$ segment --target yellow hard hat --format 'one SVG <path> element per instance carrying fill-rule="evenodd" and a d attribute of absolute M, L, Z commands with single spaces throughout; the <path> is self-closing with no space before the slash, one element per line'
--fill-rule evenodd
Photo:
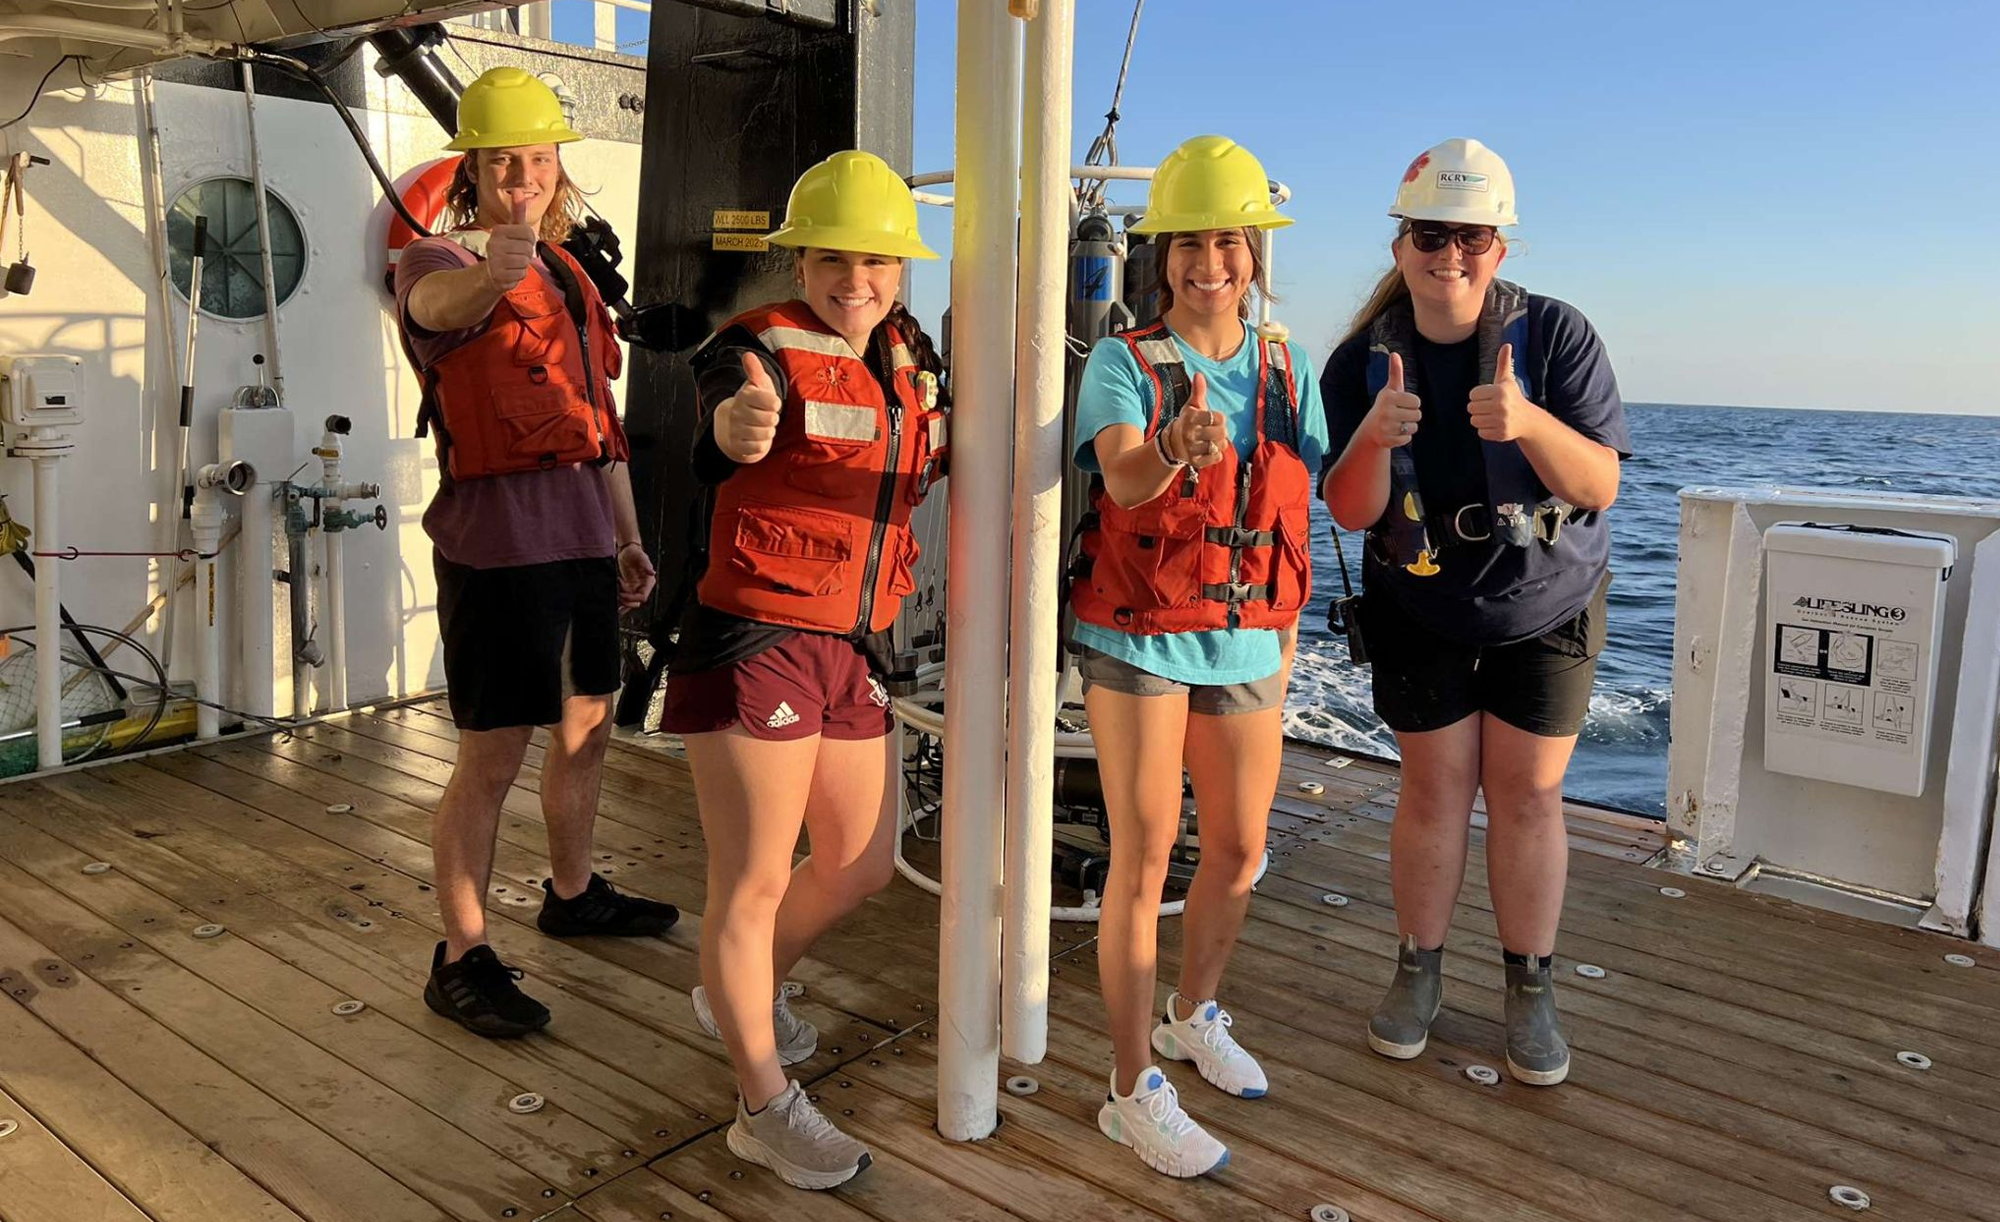
<path fill-rule="evenodd" d="M 783 225 L 766 239 L 774 245 L 798 248 L 812 247 L 906 258 L 934 259 L 940 257 L 922 242 L 918 229 L 916 204 L 909 187 L 882 158 L 862 150 L 839 151 L 802 174 L 791 192 Z"/>
<path fill-rule="evenodd" d="M 1395 218 L 1496 226 L 1518 225 L 1514 184 L 1510 170 L 1502 158 L 1476 139 L 1456 138 L 1442 142 L 1418 156 L 1407 168 L 1389 215 Z"/>
<path fill-rule="evenodd" d="M 1205 135 L 1186 140 L 1158 166 L 1151 183 L 1146 215 L 1128 231 L 1140 234 L 1197 232 L 1240 227 L 1271 229 L 1290 225 L 1294 221 L 1276 211 L 1271 201 L 1271 183 L 1260 161 L 1244 147 L 1223 136 Z"/>
<path fill-rule="evenodd" d="M 488 70 L 465 89 L 458 103 L 458 134 L 445 147 L 450 150 L 513 147 L 565 143 L 584 139 L 583 135 L 570 127 L 555 92 L 535 75 L 520 67 L 499 67 Z"/>

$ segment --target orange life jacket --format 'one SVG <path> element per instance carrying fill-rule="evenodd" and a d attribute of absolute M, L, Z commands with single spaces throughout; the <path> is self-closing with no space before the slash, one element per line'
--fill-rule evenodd
<path fill-rule="evenodd" d="M 609 383 L 622 372 L 622 356 L 608 311 L 583 269 L 562 248 L 543 242 L 538 251 L 550 274 L 561 280 L 561 289 L 534 270 L 498 301 L 482 333 L 424 368 L 405 334 L 403 348 L 424 383 L 416 433 L 421 438 L 436 427 L 440 464 L 452 480 L 466 480 L 587 462 L 602 463 L 629 459 L 629 445 L 615 409 Z M 467 230 L 446 236 L 483 259 L 485 231 Z"/>
<path fill-rule="evenodd" d="M 939 408 L 935 377 L 919 369 L 905 336 L 890 328 L 893 400 L 866 363 L 802 301 L 753 308 L 726 325 L 709 343 L 737 328 L 755 338 L 775 360 L 783 376 L 783 403 L 773 447 L 761 461 L 739 467 L 716 490 L 709 530 L 708 561 L 697 594 L 706 607 L 767 623 L 846 635 L 887 629 L 896 618 L 902 597 L 915 590 L 914 568 L 920 549 L 908 521 L 946 459 L 947 414 Z"/>
<path fill-rule="evenodd" d="M 1309 519 L 1313 480 L 1298 450 L 1300 426 L 1289 352 L 1282 343 L 1259 340 L 1259 378 L 1256 399 L 1257 444 L 1247 463 L 1227 444 L 1221 460 L 1195 474 L 1187 471 L 1151 502 L 1120 509 L 1106 491 L 1101 476 L 1092 482 L 1091 508 L 1079 523 L 1071 579 L 1071 605 L 1081 621 L 1140 635 L 1232 628 L 1285 628 L 1294 623 L 1310 594 Z M 1179 414 L 1191 394 L 1191 382 L 1177 341 L 1163 323 L 1120 335 L 1152 383 L 1154 411 L 1145 432 L 1148 441 Z"/>

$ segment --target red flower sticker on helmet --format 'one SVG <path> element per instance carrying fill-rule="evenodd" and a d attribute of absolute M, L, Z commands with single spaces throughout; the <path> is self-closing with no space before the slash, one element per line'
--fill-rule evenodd
<path fill-rule="evenodd" d="M 1419 155 L 1409 166 L 1403 179 L 1403 183 L 1413 183 L 1418 177 L 1421 171 L 1428 163 L 1430 159 L 1429 153 L 1425 152 Z"/>

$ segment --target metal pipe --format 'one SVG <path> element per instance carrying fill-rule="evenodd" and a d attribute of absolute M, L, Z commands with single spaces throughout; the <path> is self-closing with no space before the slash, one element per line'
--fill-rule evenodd
<path fill-rule="evenodd" d="M 274 679 L 276 663 L 273 622 L 275 596 L 273 558 L 274 509 L 278 486 L 260 482 L 244 499 L 237 564 L 242 640 L 241 668 L 235 706 L 259 718 L 272 719 L 276 714 Z"/>
<path fill-rule="evenodd" d="M 196 562 L 197 633 L 196 640 L 196 694 L 201 703 L 196 705 L 196 733 L 199 741 L 219 738 L 221 691 L 221 629 L 218 611 L 218 561 L 226 517 L 225 496 L 239 496 L 256 482 L 255 472 L 247 463 L 233 462 L 206 465 L 196 476 L 196 496 L 190 519 Z"/>
<path fill-rule="evenodd" d="M 326 529 L 324 525 L 320 531 L 324 552 L 322 601 L 322 615 L 326 641 L 325 710 L 346 708 L 344 600 L 344 551 L 341 531 Z M 328 416 L 320 445 L 316 452 L 322 463 L 323 485 L 336 494 L 322 503 L 322 520 L 340 512 L 344 503 L 340 496 L 345 436 L 352 426 L 345 416 Z"/>
<path fill-rule="evenodd" d="M 1074 0 L 1044 0 L 1027 27 L 1021 172 L 1021 252 L 1018 267 L 1012 557 L 1002 970 L 1002 1054 L 1030 1065 L 1045 1057 L 1047 1040 L 1055 734 L 1062 579 L 1061 548 L 1067 336 L 1067 272 L 1073 187 L 1066 171 L 1071 130 Z"/>
<path fill-rule="evenodd" d="M 191 509 L 194 489 L 189 481 L 189 451 L 195 375 L 195 358 L 206 242 L 207 216 L 199 214 L 195 217 L 188 297 L 187 324 L 178 409 L 178 442 L 175 470 L 175 505 L 170 517 L 174 524 L 174 539 L 178 542 L 179 522 L 187 519 Z M 160 656 L 162 667 L 170 667 L 174 642 L 174 617 L 170 610 Z M 173 575 L 177 586 L 181 563 L 177 547 Z"/>
<path fill-rule="evenodd" d="M 142 116 L 141 162 L 145 188 L 149 193 L 149 228 L 164 329 L 168 341 L 161 346 L 167 365 L 166 385 L 178 388 L 182 381 L 178 350 L 173 342 L 172 285 L 166 239 L 170 208 L 165 192 L 157 103 L 151 69 L 140 72 L 138 95 Z M 164 668 L 170 668 L 177 599 L 173 596 L 184 578 L 182 563 L 178 557 L 179 515 L 170 513 L 159 515 L 160 534 L 159 551 L 177 553 L 165 566 L 168 578 L 162 583 L 165 600 L 161 645 L 157 653 Z M 172 480 L 161 501 L 169 503 L 178 495 L 182 474 L 178 469 L 167 472 Z M 162 14 L 166 12 L 168 0 L 161 0 Z"/>
<path fill-rule="evenodd" d="M 265 301 L 265 325 L 268 369 L 271 382 L 282 400 L 284 388 L 278 326 L 278 301 L 273 269 L 266 189 L 261 166 L 261 152 L 256 125 L 256 95 L 251 64 L 246 61 L 239 64 L 242 91 L 245 98 L 251 173 L 254 193 L 263 293 Z"/>
<path fill-rule="evenodd" d="M 29 38 L 64 38 L 105 43 L 117 46 L 183 54 L 226 56 L 233 48 L 232 44 L 119 24 L 67 17 L 10 14 L 5 23 L 0 25 L 0 42 Z"/>
<path fill-rule="evenodd" d="M 1017 131 L 1021 91 L 1021 30 L 992 0 L 960 0 L 958 11 L 956 145 L 962 199 L 955 210 L 951 306 L 954 323 L 954 464 L 948 486 L 946 723 L 943 797 L 938 1129 L 950 1141 L 987 1137 L 997 1125 L 999 901 L 1003 839 L 1006 608 L 1008 604 L 1007 533 L 996 528 L 1010 510 L 1015 245 L 1019 175 Z"/>
<path fill-rule="evenodd" d="M 36 664 L 36 719 L 39 768 L 47 769 L 62 765 L 61 672 L 62 648 L 60 582 L 61 562 L 52 558 L 37 567 L 35 579 Z M 58 453 L 38 453 L 33 456 L 34 529 L 38 547 L 44 552 L 55 552 L 61 547 Z M 30 434 L 37 438 L 52 438 L 52 430 L 34 428 Z"/>

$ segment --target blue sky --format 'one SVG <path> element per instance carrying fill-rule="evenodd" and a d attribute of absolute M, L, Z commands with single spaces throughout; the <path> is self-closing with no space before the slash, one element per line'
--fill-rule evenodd
<path fill-rule="evenodd" d="M 1477 136 L 1506 157 L 1517 179 L 1526 249 L 1505 268 L 1510 278 L 1578 305 L 1602 332 L 1631 401 L 2000 413 L 2000 38 L 2000 4 L 1763 0 L 1663 4 L 1549 0 L 1412 6 L 1332 0 L 1147 0 L 1117 132 L 1122 161 L 1151 164 L 1186 136 L 1215 131 L 1245 142 L 1296 194 L 1277 254 L 1280 318 L 1321 355 L 1387 262 L 1388 206 L 1401 171 L 1416 153 L 1448 136 Z M 919 0 L 915 170 L 952 164 L 955 0 Z M 1103 125 L 1131 12 L 1129 0 L 1078 0 L 1075 161 Z M 945 270 L 926 266 L 913 273 L 912 308 L 931 323 L 945 304 Z M 949 243 L 950 213 L 926 207 L 923 225 L 934 246 Z"/>

